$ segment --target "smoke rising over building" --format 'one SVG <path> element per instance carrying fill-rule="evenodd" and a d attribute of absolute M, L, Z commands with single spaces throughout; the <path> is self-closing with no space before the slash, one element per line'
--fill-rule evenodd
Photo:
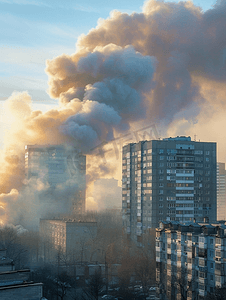
<path fill-rule="evenodd" d="M 94 200 L 97 205 L 98 210 L 111 209 L 121 209 L 122 202 L 121 201 L 121 196 L 122 194 L 121 187 L 118 186 L 118 181 L 112 178 L 110 179 L 100 179 L 94 182 L 93 195 Z"/>
<path fill-rule="evenodd" d="M 10 118 L 10 129 L 5 139 L 5 149 L 1 165 L 0 190 L 1 215 L 4 222 L 16 223 L 27 219 L 35 210 L 40 217 L 44 209 L 41 203 L 37 206 L 31 199 L 46 187 L 36 185 L 32 191 L 21 192 L 24 187 L 23 177 L 24 145 L 47 144 L 54 145 L 65 144 L 79 149 L 87 155 L 87 175 L 93 181 L 101 177 L 114 177 L 116 172 L 115 160 L 111 158 L 105 166 L 99 158 L 94 158 L 90 150 L 100 143 L 111 140 L 115 136 L 127 131 L 130 127 L 154 122 L 162 127 L 164 134 L 168 129 L 177 134 L 186 134 L 195 127 L 199 136 L 204 135 L 205 140 L 215 139 L 215 134 L 222 146 L 225 142 L 218 130 L 224 128 L 225 120 L 225 81 L 226 75 L 225 62 L 225 31 L 226 21 L 225 17 L 226 1 L 221 1 L 208 11 L 204 12 L 189 1 L 174 3 L 151 0 L 146 2 L 141 13 L 128 14 L 115 11 L 105 20 L 100 20 L 96 28 L 90 30 L 88 34 L 79 37 L 75 52 L 71 55 L 64 54 L 46 62 L 46 72 L 49 78 L 49 93 L 52 98 L 59 99 L 59 105 L 44 113 L 32 110 L 30 97 L 26 92 L 12 95 L 6 102 L 6 111 Z M 64 195 L 70 191 L 70 184 L 64 188 Z M 225 155 L 221 149 L 221 155 L 224 159 Z"/>
<path fill-rule="evenodd" d="M 35 181 L 39 180 L 43 183 L 48 185 L 50 187 L 45 192 L 45 196 L 43 201 L 49 201 L 53 203 L 55 202 L 53 190 L 58 186 L 63 185 L 67 182 L 72 192 L 74 188 L 74 192 L 64 195 L 71 201 L 72 207 L 71 207 L 74 213 L 83 213 L 85 210 L 86 170 L 86 157 L 73 148 L 67 148 L 62 145 L 27 145 L 25 148 L 25 171 L 27 180 Z M 61 201 L 64 202 L 66 198 L 62 198 Z"/>

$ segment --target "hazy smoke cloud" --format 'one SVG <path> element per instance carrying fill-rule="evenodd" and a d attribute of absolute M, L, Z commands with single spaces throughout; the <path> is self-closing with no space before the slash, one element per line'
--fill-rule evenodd
<path fill-rule="evenodd" d="M 109 209 L 117 208 L 121 208 L 122 204 L 121 196 L 122 194 L 122 190 L 118 185 L 118 181 L 112 178 L 110 179 L 100 179 L 96 181 L 95 181 L 94 185 L 93 194 L 93 200 L 96 204 L 98 210 Z"/>
<path fill-rule="evenodd" d="M 47 183 L 43 183 L 40 179 L 38 180 L 30 180 L 29 184 L 22 187 L 19 193 L 16 189 L 12 189 L 9 194 L 0 194 L 0 201 L 2 208 L 0 211 L 0 217 L 3 223 L 14 224 L 16 225 L 21 224 L 26 228 L 33 229 L 38 229 L 39 221 L 40 218 L 60 216 L 61 215 L 69 213 L 72 205 L 71 200 L 75 194 L 78 188 L 78 186 L 73 182 L 68 181 L 63 184 L 59 184 L 53 189 L 50 188 Z"/>
<path fill-rule="evenodd" d="M 5 207 L 0 210 L 2 215 L 7 208 L 10 220 L 18 220 L 19 215 L 25 218 L 35 205 L 39 205 L 35 208 L 41 216 L 45 207 L 34 198 L 31 205 L 21 205 L 17 212 L 11 210 L 11 203 L 29 203 L 23 191 L 23 198 L 20 191 L 23 186 L 24 144 L 64 144 L 76 146 L 88 155 L 88 178 L 89 182 L 106 175 L 111 177 L 117 168 L 113 158 L 107 166 L 90 154 L 90 149 L 103 142 L 110 140 L 115 133 L 119 134 L 138 123 L 157 122 L 172 135 L 197 133 L 208 140 L 204 129 L 208 128 L 214 141 L 214 130 L 221 130 L 225 123 L 226 36 L 226 0 L 218 1 L 214 8 L 204 12 L 190 1 L 176 3 L 152 0 L 145 2 L 142 13 L 129 14 L 113 11 L 108 19 L 99 21 L 97 27 L 78 39 L 76 52 L 70 56 L 64 54 L 52 60 L 48 60 L 46 71 L 49 77 L 49 94 L 54 98 L 59 98 L 60 106 L 48 112 L 32 111 L 30 96 L 26 93 L 12 95 L 5 103 L 9 112 L 11 128 L 5 139 L 5 148 L 0 177 L 1 202 Z M 219 136 L 219 142 L 223 145 L 223 139 Z M 37 196 L 40 192 L 36 188 Z"/>

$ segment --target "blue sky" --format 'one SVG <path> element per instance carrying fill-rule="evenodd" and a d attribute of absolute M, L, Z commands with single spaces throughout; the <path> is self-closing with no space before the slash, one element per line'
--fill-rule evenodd
<path fill-rule="evenodd" d="M 33 101 L 40 104 L 44 103 L 49 104 L 53 102 L 46 93 L 48 87 L 47 82 L 47 76 L 44 71 L 46 59 L 50 59 L 63 53 L 72 54 L 75 50 L 75 44 L 79 34 L 86 33 L 93 27 L 95 27 L 99 18 L 107 18 L 110 12 L 114 9 L 130 13 L 134 11 L 141 12 L 143 4 L 142 0 L 131 1 L 127 0 L 117 0 L 108 2 L 103 0 L 91 1 L 93 0 L 66 0 L 65 2 L 57 0 L 0 0 L 0 26 L 1 30 L 0 53 L 0 100 L 5 100 L 11 95 L 13 91 L 22 91 L 27 90 L 32 97 Z M 212 0 L 195 0 L 194 3 L 200 6 L 205 10 L 209 9 L 216 2 Z"/>

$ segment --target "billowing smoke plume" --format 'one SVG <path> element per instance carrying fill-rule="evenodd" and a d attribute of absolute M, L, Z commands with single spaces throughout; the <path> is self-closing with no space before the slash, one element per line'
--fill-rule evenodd
<path fill-rule="evenodd" d="M 66 144 L 74 146 L 89 154 L 88 161 L 90 180 L 113 175 L 112 164 L 103 165 L 97 157 L 93 157 L 91 150 L 99 144 L 112 139 L 115 135 L 119 135 L 137 124 L 150 124 L 154 122 L 165 132 L 183 134 L 191 132 L 196 133 L 191 128 L 196 128 L 201 135 L 202 130 L 199 131 L 199 122 L 220 115 L 225 125 L 224 116 L 226 90 L 225 86 L 226 72 L 226 17 L 226 1 L 222 0 L 212 9 L 204 12 L 190 1 L 175 3 L 166 3 L 162 1 L 150 0 L 145 3 L 142 13 L 125 14 L 114 10 L 108 19 L 99 21 L 98 25 L 86 35 L 82 35 L 78 40 L 76 52 L 70 56 L 64 54 L 52 60 L 48 60 L 46 71 L 49 77 L 49 92 L 50 96 L 59 100 L 59 107 L 46 113 L 30 110 L 31 98 L 25 93 L 11 96 L 7 101 L 8 107 L 13 114 L 13 126 L 6 139 L 6 150 L 2 169 L 0 188 L 3 206 L 19 197 L 23 203 L 27 203 L 22 195 L 16 196 L 23 183 L 23 153 L 25 144 Z"/>
<path fill-rule="evenodd" d="M 90 52 L 86 52 L 82 57 L 79 53 L 74 56 L 70 57 L 63 56 L 47 62 L 47 72 L 50 77 L 50 94 L 54 97 L 59 97 L 62 106 L 66 106 L 70 103 L 81 103 L 81 108 L 79 112 L 69 118 L 62 126 L 62 133 L 72 139 L 83 151 L 87 151 L 104 140 L 108 140 L 112 139 L 114 130 L 121 131 L 128 129 L 130 122 L 134 122 L 145 118 L 148 104 L 144 95 L 145 92 L 150 93 L 153 86 L 152 78 L 156 65 L 156 59 L 149 56 L 144 56 L 134 50 L 133 46 L 120 47 L 113 44 L 109 44 L 104 47 L 98 46 Z"/>

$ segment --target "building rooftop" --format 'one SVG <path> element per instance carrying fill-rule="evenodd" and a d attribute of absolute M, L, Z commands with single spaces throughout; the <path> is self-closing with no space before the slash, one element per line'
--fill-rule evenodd
<path fill-rule="evenodd" d="M 189 135 L 188 137 L 184 136 L 176 136 L 178 137 L 174 137 L 164 138 L 163 141 L 191 141 L 191 137 Z"/>
<path fill-rule="evenodd" d="M 85 221 L 73 219 L 68 218 L 70 219 L 65 218 L 59 219 L 54 218 L 52 219 L 40 219 L 40 221 L 52 221 L 57 222 L 70 223 L 74 223 L 83 224 L 81 223 L 85 224 L 89 223 L 93 224 L 98 222 L 94 221 Z"/>
<path fill-rule="evenodd" d="M 161 230 L 169 231 L 173 230 L 174 231 L 193 232 L 195 232 L 207 234 L 212 235 L 210 234 L 219 235 L 224 235 L 226 238 L 226 224 L 218 223 L 204 223 L 188 222 L 184 222 L 166 221 L 163 221 L 159 222 L 159 228 L 157 228 L 157 231 L 163 231 Z"/>
<path fill-rule="evenodd" d="M 16 284 L 15 286 L 15 284 L 4 286 L 0 286 L 0 292 L 1 290 L 10 289 L 21 288 L 33 286 L 39 286 L 41 285 L 42 287 L 43 283 L 39 283 L 27 282 L 28 283 Z"/>

